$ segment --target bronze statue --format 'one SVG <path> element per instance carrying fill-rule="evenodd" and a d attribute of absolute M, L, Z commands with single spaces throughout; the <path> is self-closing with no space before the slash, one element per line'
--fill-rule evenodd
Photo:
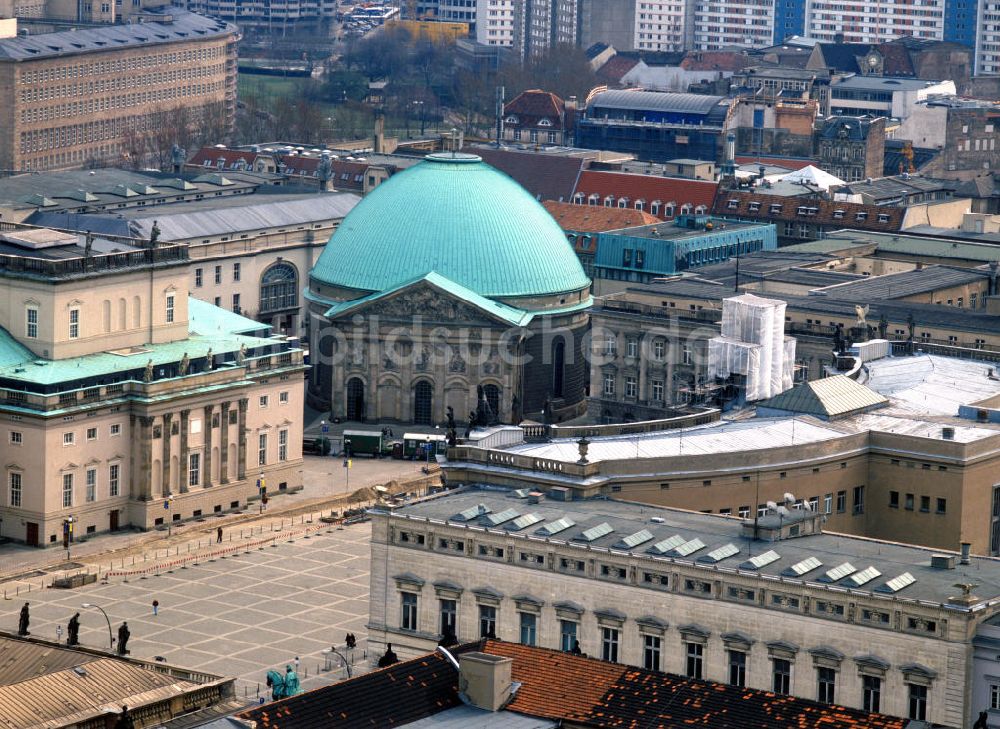
<path fill-rule="evenodd" d="M 123 704 L 122 710 L 114 726 L 114 729 L 135 729 L 134 721 L 129 713 L 128 707 Z"/>
<path fill-rule="evenodd" d="M 127 644 L 130 637 L 130 632 L 127 626 L 127 622 L 123 622 L 118 631 L 118 638 L 117 651 L 119 655 L 126 655 L 130 652 L 127 649 Z"/>
<path fill-rule="evenodd" d="M 30 635 L 29 629 L 30 618 L 29 603 L 26 601 L 20 611 L 18 633 L 19 636 L 26 636 Z"/>
<path fill-rule="evenodd" d="M 154 220 L 153 225 L 150 232 L 150 248 L 155 248 L 159 238 L 161 234 L 161 231 L 158 226 L 158 221 Z"/>
<path fill-rule="evenodd" d="M 380 657 L 377 664 L 379 668 L 388 667 L 399 662 L 397 655 L 392 650 L 391 643 L 387 643 L 386 653 Z"/>
<path fill-rule="evenodd" d="M 185 376 L 188 372 L 190 364 L 190 360 L 187 352 L 185 351 L 179 364 L 179 376 Z"/>
<path fill-rule="evenodd" d="M 471 436 L 471 432 L 477 425 L 477 416 L 475 411 L 469 411 L 468 423 L 465 432 L 465 438 L 467 439 Z"/>
<path fill-rule="evenodd" d="M 85 258 L 89 258 L 91 256 L 92 248 L 94 240 L 94 236 L 92 231 L 87 230 L 85 236 Z"/>
<path fill-rule="evenodd" d="M 80 627 L 79 618 L 80 613 L 78 611 L 69 621 L 67 625 L 67 646 L 74 646 L 79 644 L 78 637 Z"/>

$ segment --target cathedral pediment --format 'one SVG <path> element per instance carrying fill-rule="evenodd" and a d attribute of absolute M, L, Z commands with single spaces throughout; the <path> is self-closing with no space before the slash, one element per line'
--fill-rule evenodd
<path fill-rule="evenodd" d="M 480 326 L 488 326 L 497 324 L 523 326 L 531 320 L 532 314 L 481 296 L 445 278 L 432 273 L 420 279 L 391 290 L 334 306 L 326 314 L 331 320 L 359 314 L 379 317 L 388 321 L 412 322 L 418 316 L 426 323 L 435 323 Z"/>

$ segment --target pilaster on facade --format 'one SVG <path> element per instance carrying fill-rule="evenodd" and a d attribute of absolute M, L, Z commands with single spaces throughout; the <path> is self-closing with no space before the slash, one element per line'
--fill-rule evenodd
<path fill-rule="evenodd" d="M 212 455 L 213 451 L 215 430 L 213 423 L 215 404 L 209 404 L 204 406 L 204 423 L 203 427 L 204 437 L 204 469 L 202 477 L 202 484 L 204 488 L 210 488 L 213 484 L 213 462 Z"/>
<path fill-rule="evenodd" d="M 246 478 L 247 440 L 247 416 L 248 398 L 240 398 L 239 403 L 238 442 L 238 480 L 242 481 Z"/>
<path fill-rule="evenodd" d="M 162 453 L 162 469 L 161 494 L 164 499 L 173 494 L 172 488 L 171 449 L 173 417 L 173 413 L 164 413 L 162 417 L 163 424 L 162 429 L 161 436 L 163 440 Z"/>
<path fill-rule="evenodd" d="M 221 417 L 220 421 L 221 425 L 220 444 L 220 482 L 224 485 L 229 483 L 229 449 L 230 439 L 229 432 L 231 405 L 230 401 L 223 401 L 221 405 Z"/>

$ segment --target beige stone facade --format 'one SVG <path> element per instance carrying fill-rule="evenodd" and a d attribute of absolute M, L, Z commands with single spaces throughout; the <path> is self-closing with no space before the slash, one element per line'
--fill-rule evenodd
<path fill-rule="evenodd" d="M 449 621 L 459 641 L 474 640 L 488 630 L 498 638 L 567 651 L 577 639 L 582 652 L 597 658 L 734 684 L 733 653 L 742 654 L 744 686 L 775 691 L 780 660 L 790 673 L 784 692 L 816 701 L 819 668 L 832 668 L 835 684 L 832 701 L 849 707 L 866 708 L 866 677 L 877 679 L 880 712 L 892 715 L 924 719 L 950 727 L 967 726 L 973 681 L 970 661 L 973 636 L 995 609 L 964 610 L 945 599 L 917 600 L 873 591 L 871 582 L 862 590 L 835 588 L 813 578 L 765 577 L 749 567 L 715 566 L 697 558 L 656 557 L 646 551 L 653 540 L 633 549 L 588 545 L 576 536 L 580 529 L 608 518 L 616 529 L 626 529 L 613 518 L 631 508 L 636 529 L 658 530 L 657 518 L 665 517 L 671 534 L 679 525 L 670 512 L 603 502 L 530 505 L 504 495 L 475 492 L 443 497 L 444 507 L 430 502 L 373 518 L 369 636 L 376 654 L 387 641 L 402 658 L 433 650 Z M 549 538 L 537 536 L 536 528 L 484 527 L 477 519 L 465 524 L 451 514 L 479 502 L 495 514 L 509 507 L 550 520 L 565 513 L 579 525 Z M 855 555 L 827 550 L 828 535 L 754 544 L 736 542 L 743 554 L 730 558 L 737 562 L 775 550 L 792 563 L 791 546 L 814 551 L 826 570 L 850 559 L 859 570 L 869 566 Z M 709 548 L 725 539 L 720 530 L 730 520 L 689 514 Z M 870 559 L 890 578 L 904 566 L 879 564 L 874 547 Z M 904 548 L 917 565 L 931 556 L 912 548 Z M 941 580 L 963 579 L 957 571 L 941 571 Z M 924 695 L 923 715 L 912 700 Z M 919 585 L 928 577 L 911 567 Z M 692 673 L 691 656 L 698 656 L 698 673 Z"/>
<path fill-rule="evenodd" d="M 73 517 L 76 537 L 131 526 L 145 528 L 240 508 L 259 495 L 258 478 L 271 493 L 301 488 L 303 369 L 301 350 L 290 348 L 284 338 L 268 336 L 267 327 L 187 297 L 189 262 L 185 246 L 165 246 L 72 259 L 35 260 L 35 271 L 7 272 L 0 288 L 5 299 L 0 377 L 0 457 L 4 471 L 0 502 L 3 536 L 41 546 L 61 541 L 63 521 Z M 84 250 L 71 245 L 60 253 Z"/>
<path fill-rule="evenodd" d="M 234 26 L 186 13 L 177 17 L 159 16 L 152 22 L 114 27 L 114 31 L 98 28 L 2 40 L 12 48 L 0 53 L 0 96 L 8 101 L 0 110 L 0 169 L 18 171 L 65 169 L 90 165 L 145 163 L 131 158 L 144 144 L 139 141 L 161 132 L 180 108 L 193 128 L 212 125 L 226 131 L 234 120 L 236 96 L 236 44 L 239 34 Z M 130 40 L 120 42 L 100 35 L 113 32 Z"/>

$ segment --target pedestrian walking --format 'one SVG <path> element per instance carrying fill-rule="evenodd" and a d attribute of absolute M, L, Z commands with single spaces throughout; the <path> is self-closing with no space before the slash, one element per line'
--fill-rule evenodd
<path fill-rule="evenodd" d="M 158 600 L 154 599 L 152 603 L 153 616 L 157 616 L 158 612 L 158 609 L 159 605 Z"/>
<path fill-rule="evenodd" d="M 221 526 L 217 528 L 217 543 L 222 543 L 223 541 L 223 529 Z"/>

